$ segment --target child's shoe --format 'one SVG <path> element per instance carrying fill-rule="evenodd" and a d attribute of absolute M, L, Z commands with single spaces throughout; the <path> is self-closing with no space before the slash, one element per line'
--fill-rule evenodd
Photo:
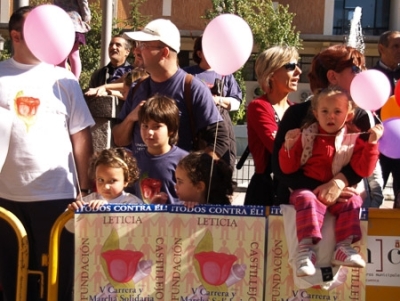
<path fill-rule="evenodd" d="M 351 267 L 355 267 L 364 268 L 366 265 L 365 261 L 362 258 L 357 252 L 355 249 L 354 249 L 349 245 L 341 245 L 336 247 L 336 249 L 333 255 L 332 262 L 331 260 L 332 265 L 341 265 Z"/>
<path fill-rule="evenodd" d="M 314 251 L 309 248 L 299 249 L 296 260 L 296 266 L 297 268 L 296 273 L 297 277 L 311 276 L 315 274 L 316 270 L 314 265 L 316 261 L 316 255 Z"/>

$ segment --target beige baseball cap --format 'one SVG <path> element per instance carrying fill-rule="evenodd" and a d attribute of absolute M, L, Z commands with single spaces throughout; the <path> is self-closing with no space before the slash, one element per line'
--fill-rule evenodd
<path fill-rule="evenodd" d="M 180 49 L 180 33 L 178 29 L 170 20 L 164 19 L 157 19 L 148 23 L 143 30 L 139 31 L 129 32 L 125 32 L 124 35 L 128 38 L 137 41 L 161 41 L 172 49 L 179 53 Z"/>

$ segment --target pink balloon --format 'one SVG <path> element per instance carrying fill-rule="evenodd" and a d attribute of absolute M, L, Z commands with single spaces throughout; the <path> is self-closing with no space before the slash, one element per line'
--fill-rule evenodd
<path fill-rule="evenodd" d="M 358 74 L 354 78 L 351 83 L 350 88 L 350 93 L 355 103 L 360 107 L 365 110 L 375 111 L 381 108 L 386 102 L 390 96 L 391 86 L 389 81 L 385 74 L 380 71 L 371 69 Z"/>
<path fill-rule="evenodd" d="M 23 31 L 25 40 L 28 47 L 32 54 L 41 61 L 51 64 L 57 65 L 63 61 L 69 54 L 73 46 L 75 38 L 75 31 L 73 23 L 69 15 L 64 10 L 57 6 L 53 5 L 40 5 L 31 11 L 25 19 Z"/>
<path fill-rule="evenodd" d="M 250 56 L 253 46 L 253 36 L 250 27 L 243 19 L 236 15 L 232 14 L 222 14 L 212 20 L 207 26 L 204 32 L 202 40 L 202 46 L 203 52 L 208 63 L 216 72 L 222 75 L 229 75 L 241 68 Z"/>
<path fill-rule="evenodd" d="M 387 157 L 396 159 L 400 159 L 400 149 L 399 145 L 400 139 L 400 118 L 391 118 L 383 121 L 384 131 L 382 136 L 379 142 L 379 151 Z"/>

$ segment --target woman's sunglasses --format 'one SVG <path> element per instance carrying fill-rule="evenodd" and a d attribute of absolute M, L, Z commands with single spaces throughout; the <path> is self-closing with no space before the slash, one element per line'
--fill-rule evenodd
<path fill-rule="evenodd" d="M 357 74 L 362 72 L 362 69 L 359 67 L 355 65 L 352 65 L 351 67 L 352 73 Z"/>
<path fill-rule="evenodd" d="M 296 67 L 299 67 L 300 69 L 300 65 L 297 63 L 288 63 L 283 66 L 283 68 L 284 66 L 286 70 L 291 71 L 295 70 Z"/>

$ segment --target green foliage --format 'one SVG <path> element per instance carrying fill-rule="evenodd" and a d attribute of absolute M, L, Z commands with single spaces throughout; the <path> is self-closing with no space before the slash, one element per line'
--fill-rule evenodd
<path fill-rule="evenodd" d="M 102 13 L 100 5 L 100 1 L 94 1 L 90 6 L 92 18 L 90 23 L 91 29 L 86 36 L 87 45 L 80 46 L 80 55 L 82 63 L 82 72 L 80 78 L 80 82 L 82 89 L 87 89 L 92 73 L 100 67 L 101 47 L 102 17 Z M 133 0 L 129 3 L 132 9 L 131 10 L 128 19 L 124 20 L 113 20 L 112 35 L 118 34 L 123 30 L 135 30 L 143 26 L 148 22 L 149 16 L 142 15 L 139 11 L 140 6 L 148 0 Z M 9 39 L 6 39 L 4 49 L 0 54 L 0 61 L 5 60 L 11 57 L 11 43 Z M 34 6 L 47 3 L 51 3 L 54 1 L 40 0 L 31 0 L 30 5 Z"/>
<path fill-rule="evenodd" d="M 92 73 L 100 67 L 100 63 L 102 42 L 102 12 L 98 2 L 97 2 L 90 5 L 91 15 L 92 16 L 90 24 L 91 30 L 87 33 L 86 38 L 87 44 L 80 47 L 80 55 L 82 63 L 82 72 L 80 78 L 80 84 L 83 89 L 87 89 Z M 111 34 L 112 36 L 120 33 L 125 27 L 129 25 L 128 21 L 121 21 L 114 19 Z"/>
<path fill-rule="evenodd" d="M 10 39 L 5 39 L 4 46 L 4 47 L 3 51 L 0 51 L 0 61 L 2 61 L 10 58 L 11 56 L 11 43 Z"/>
<path fill-rule="evenodd" d="M 254 42 L 259 52 L 260 52 L 274 45 L 280 45 L 284 44 L 300 48 L 302 43 L 298 32 L 292 24 L 295 14 L 288 12 L 288 6 L 278 5 L 275 10 L 271 0 L 212 0 L 213 9 L 207 10 L 204 19 L 211 20 L 222 13 L 229 13 L 238 15 L 247 22 L 252 31 Z M 232 118 L 233 124 L 242 124 L 245 120 L 245 107 L 246 97 L 243 73 L 243 68 L 234 74 L 243 92 L 243 101 L 241 106 L 238 111 L 234 112 Z M 258 53 L 253 53 L 251 59 L 257 57 Z"/>
<path fill-rule="evenodd" d="M 102 16 L 101 9 L 98 3 L 94 3 L 90 5 L 91 15 L 91 21 L 90 23 L 91 29 L 86 35 L 86 40 L 87 44 L 80 47 L 80 55 L 82 63 L 82 70 L 80 78 L 80 82 L 82 89 L 86 89 L 89 83 L 91 75 L 94 71 L 100 67 L 101 47 L 101 40 Z"/>
<path fill-rule="evenodd" d="M 241 69 L 236 72 L 235 72 L 234 76 L 240 87 L 242 91 L 243 99 L 242 97 L 242 102 L 237 111 L 231 112 L 230 113 L 231 120 L 233 125 L 239 124 L 243 124 L 246 120 L 245 110 L 246 94 L 246 88 L 244 78 L 242 72 L 243 69 Z"/>
<path fill-rule="evenodd" d="M 90 5 L 92 18 L 90 23 L 91 29 L 86 35 L 87 45 L 80 47 L 80 53 L 82 64 L 82 72 L 80 78 L 80 82 L 82 89 L 87 89 L 92 73 L 100 67 L 101 47 L 102 16 L 102 14 L 99 1 Z M 129 3 L 132 8 L 129 14 L 129 18 L 124 20 L 113 20 L 112 35 L 115 35 L 124 30 L 135 30 L 140 27 L 145 25 L 148 21 L 148 16 L 144 16 L 140 14 L 139 9 L 142 3 L 143 3 L 147 0 L 133 0 Z"/>
<path fill-rule="evenodd" d="M 128 20 L 124 20 L 126 21 L 126 27 L 129 27 L 131 31 L 135 31 L 145 26 L 149 21 L 151 16 L 146 15 L 142 15 L 139 10 L 140 6 L 145 2 L 147 2 L 147 0 L 134 0 L 129 3 L 129 4 L 132 9 L 131 10 L 129 16 L 130 16 Z"/>
<path fill-rule="evenodd" d="M 12 46 L 10 38 L 6 39 L 4 47 L 4 50 L 0 52 L 0 61 L 2 61 L 10 58 L 12 54 Z M 31 0 L 29 4 L 31 6 L 35 6 L 48 3 L 52 3 L 52 1 L 42 0 Z"/>

